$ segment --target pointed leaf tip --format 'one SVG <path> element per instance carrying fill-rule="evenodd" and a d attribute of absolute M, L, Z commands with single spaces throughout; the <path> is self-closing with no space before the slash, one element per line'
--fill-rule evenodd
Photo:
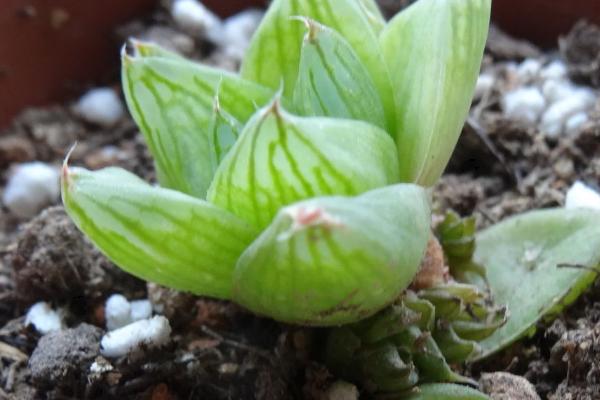
<path fill-rule="evenodd" d="M 67 190 L 71 184 L 71 176 L 69 165 L 70 158 L 76 147 L 79 142 L 75 142 L 69 149 L 63 161 L 61 172 L 61 194 L 65 190 Z"/>
<path fill-rule="evenodd" d="M 157 56 L 135 58 L 123 65 L 122 73 L 123 87 L 128 106 L 133 117 L 140 128 L 154 158 L 161 185 L 201 198 L 205 197 L 217 165 L 212 137 L 211 122 L 214 115 L 214 97 L 218 90 L 219 105 L 222 111 L 241 125 L 256 111 L 256 105 L 263 105 L 272 97 L 272 91 L 261 86 L 244 80 L 233 74 L 179 58 L 165 56 L 159 52 Z"/>
<path fill-rule="evenodd" d="M 299 117 L 289 114 L 276 99 L 266 107 L 256 112 L 255 116 L 245 125 L 238 140 L 218 168 L 208 193 L 208 200 L 234 213 L 255 226 L 263 228 L 269 224 L 281 207 L 300 200 L 323 195 L 356 195 L 371 189 L 397 182 L 397 171 L 393 170 L 398 163 L 393 141 L 386 132 L 366 122 L 317 117 Z"/>
<path fill-rule="evenodd" d="M 289 18 L 298 15 L 309 18 L 336 31 L 347 40 L 367 69 L 382 100 L 388 127 L 395 127 L 394 101 L 389 72 L 380 52 L 377 36 L 382 24 L 373 24 L 370 15 L 381 22 L 381 17 L 376 5 L 372 0 L 322 0 L 318 1 L 306 0 L 274 0 L 253 37 L 241 67 L 241 77 L 248 79 L 274 89 L 284 80 L 284 95 L 289 101 L 292 97 L 298 77 L 300 56 L 305 30 L 300 24 L 290 23 Z"/>
<path fill-rule="evenodd" d="M 80 230 L 115 264 L 138 277 L 177 289 L 224 299 L 231 298 L 232 276 L 236 261 L 244 250 L 259 233 L 231 214 L 204 201 L 171 190 L 153 187 L 136 176 L 118 168 L 108 168 L 93 172 L 81 168 L 71 169 L 69 189 L 63 193 L 63 202 L 66 210 Z"/>
<path fill-rule="evenodd" d="M 293 95 L 294 103 L 297 109 L 304 115 L 325 116 L 360 120 L 369 122 L 383 129 L 393 129 L 386 120 L 384 106 L 380 95 L 368 70 L 350 44 L 338 32 L 307 18 L 308 30 L 302 47 L 298 77 Z"/>

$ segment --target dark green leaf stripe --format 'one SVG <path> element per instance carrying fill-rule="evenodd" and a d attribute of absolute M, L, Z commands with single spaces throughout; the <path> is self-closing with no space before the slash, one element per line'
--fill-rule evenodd
<path fill-rule="evenodd" d="M 397 181 L 397 161 L 392 140 L 384 131 L 366 122 L 318 117 L 296 117 L 287 113 L 276 103 L 258 112 L 246 125 L 238 141 L 219 167 L 209 191 L 208 200 L 227 209 L 258 227 L 266 227 L 281 207 L 292 202 L 315 196 L 336 194 L 355 195 L 377 187 L 384 186 Z"/>
<path fill-rule="evenodd" d="M 414 182 L 429 186 L 436 182 L 444 169 L 457 141 L 469 109 L 473 92 L 478 75 L 488 30 L 491 0 L 420 0 L 391 20 L 380 36 L 381 49 L 391 74 L 397 103 L 397 133 L 396 142 L 398 146 L 402 180 Z"/>
<path fill-rule="evenodd" d="M 140 180 L 133 180 L 128 172 L 111 169 L 91 172 L 81 169 L 72 169 L 63 183 L 63 198 L 67 211 L 81 230 L 112 260 L 122 268 L 137 276 L 179 289 L 225 299 L 230 298 L 233 269 L 239 256 L 257 234 L 255 230 L 231 214 L 208 203 L 168 189 L 154 188 Z"/>
<path fill-rule="evenodd" d="M 301 23 L 290 19 L 295 16 L 308 17 L 337 31 L 347 40 L 367 69 L 381 98 L 385 112 L 386 126 L 391 132 L 395 132 L 395 118 L 394 99 L 389 72 L 381 54 L 377 37 L 378 31 L 372 24 L 372 13 L 365 12 L 374 6 L 368 0 L 361 4 L 360 0 L 274 0 L 255 35 L 247 52 L 241 70 L 242 77 L 275 89 L 279 88 L 283 82 L 284 96 L 291 99 L 297 81 L 304 30 Z"/>
<path fill-rule="evenodd" d="M 257 105 L 265 104 L 272 94 L 270 90 L 245 81 L 234 75 L 218 70 L 181 59 L 162 57 L 147 57 L 135 58 L 125 55 L 123 61 L 123 79 L 126 98 L 133 116 L 143 133 L 155 159 L 162 185 L 197 197 L 204 198 L 219 160 L 234 140 L 230 137 L 223 138 L 223 143 L 214 141 L 211 126 L 213 115 L 213 101 L 218 88 L 221 111 L 223 115 L 228 115 L 230 120 L 244 122 L 254 113 Z M 219 157 L 216 153 L 215 144 L 221 144 Z"/>
<path fill-rule="evenodd" d="M 315 325 L 341 324 L 364 318 L 391 302 L 409 284 L 417 270 L 429 236 L 430 214 L 424 190 L 414 185 L 392 185 L 355 198 L 335 197 L 318 198 L 294 204 L 283 209 L 268 228 L 252 244 L 239 259 L 234 278 L 234 299 L 254 312 L 270 315 L 277 319 L 293 323 Z M 317 218 L 307 219 L 297 216 L 303 212 L 316 212 Z"/>
<path fill-rule="evenodd" d="M 304 42 L 301 55 L 299 76 L 294 92 L 294 101 L 297 109 L 304 115 L 315 115 L 354 119 L 366 121 L 385 129 L 386 123 L 381 99 L 368 72 L 352 48 L 345 39 L 335 32 L 313 21 L 307 21 L 310 32 Z"/>

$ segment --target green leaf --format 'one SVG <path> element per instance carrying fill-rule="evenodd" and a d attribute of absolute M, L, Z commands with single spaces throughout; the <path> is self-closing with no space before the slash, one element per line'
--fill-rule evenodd
<path fill-rule="evenodd" d="M 353 119 L 366 121 L 385 129 L 386 123 L 381 99 L 367 70 L 351 47 L 343 37 L 334 31 L 309 19 L 304 19 L 308 29 L 302 49 L 298 80 L 294 92 L 294 101 L 296 108 L 302 115 L 315 116 L 326 116 Z"/>
<path fill-rule="evenodd" d="M 535 329 L 535 324 L 543 317 L 552 316 L 577 298 L 593 281 L 597 274 L 595 269 L 600 263 L 600 212 L 591 210 L 578 210 L 553 209 L 529 212 L 512 218 L 493 226 L 478 234 L 476 238 L 477 246 L 474 257 L 477 262 L 485 266 L 494 301 L 508 306 L 509 316 L 508 322 L 482 343 L 483 352 L 479 358 L 487 356 L 499 350 Z"/>
<path fill-rule="evenodd" d="M 380 36 L 380 46 L 391 74 L 397 103 L 397 127 L 396 142 L 398 146 L 402 180 L 429 186 L 434 185 L 442 173 L 452 153 L 468 113 L 480 66 L 488 30 L 491 0 L 420 0 L 392 19 Z"/>
<path fill-rule="evenodd" d="M 109 168 L 94 172 L 79 168 L 68 169 L 64 166 L 62 184 L 63 202 L 68 213 L 79 228 L 110 259 L 123 269 L 143 279 L 152 281 L 181 290 L 226 299 L 230 299 L 233 270 L 240 255 L 258 234 L 255 230 L 231 214 L 204 201 L 171 190 L 152 187 L 134 175 L 117 168 Z"/>
<path fill-rule="evenodd" d="M 435 383 L 431 384 L 420 385 L 415 392 L 404 397 L 401 398 L 404 400 L 490 400 L 490 398 L 484 394 L 472 388 L 454 384 Z"/>
<path fill-rule="evenodd" d="M 339 33 L 347 40 L 368 70 L 379 93 L 384 106 L 388 129 L 393 132 L 395 128 L 394 95 L 391 84 L 390 76 L 380 51 L 377 38 L 378 30 L 374 26 L 378 18 L 371 0 L 274 0 L 252 40 L 241 67 L 241 77 L 254 81 L 271 88 L 276 89 L 283 85 L 284 96 L 291 99 L 297 79 L 304 31 L 303 26 L 290 18 L 292 17 L 307 17 L 333 29 Z"/>
<path fill-rule="evenodd" d="M 372 344 L 389 338 L 407 329 L 407 327 L 412 325 L 416 326 L 420 325 L 424 325 L 428 322 L 422 320 L 427 317 L 405 306 L 404 302 L 400 304 L 393 304 L 371 318 L 363 320 L 352 326 L 353 330 L 360 336 L 361 341 L 365 344 Z M 431 308 L 431 312 L 434 312 L 432 304 L 428 304 Z"/>
<path fill-rule="evenodd" d="M 237 140 L 243 128 L 243 124 L 230 115 L 220 107 L 218 94 L 215 100 L 212 118 L 209 126 L 210 138 L 210 145 L 213 150 L 212 154 L 214 158 L 214 165 L 218 165 L 229 152 Z"/>
<path fill-rule="evenodd" d="M 390 342 L 383 342 L 370 349 L 361 351 L 356 358 L 352 360 L 351 366 L 356 370 L 360 371 L 360 379 L 363 386 L 367 386 L 372 391 L 405 391 L 418 383 L 419 375 L 414 365 L 410 362 L 405 362 L 402 358 L 400 353 L 394 344 Z"/>
<path fill-rule="evenodd" d="M 475 341 L 463 339 L 456 334 L 451 324 L 446 321 L 439 320 L 432 336 L 442 352 L 445 359 L 450 363 L 460 363 L 479 354 L 480 348 Z"/>
<path fill-rule="evenodd" d="M 156 54 L 155 50 L 149 50 L 135 56 L 123 55 L 122 66 L 122 77 L 124 90 L 129 109 L 141 130 L 154 157 L 159 177 L 162 185 L 203 199 L 217 166 L 215 152 L 211 139 L 212 133 L 209 129 L 213 112 L 213 100 L 219 90 L 220 107 L 239 123 L 243 123 L 255 112 L 257 107 L 265 104 L 272 96 L 272 91 L 228 73 L 178 58 L 159 56 L 144 57 L 143 54 Z"/>
<path fill-rule="evenodd" d="M 271 105 L 261 110 L 248 122 L 236 144 L 218 168 L 208 194 L 209 201 L 230 211 L 260 228 L 267 227 L 281 207 L 299 200 L 326 195 L 356 195 L 369 190 L 397 182 L 397 157 L 392 138 L 382 130 L 366 122 L 318 117 L 296 117 L 285 112 L 276 99 Z"/>
<path fill-rule="evenodd" d="M 234 288 L 234 299 L 255 313 L 267 315 L 279 320 L 306 325 L 338 325 L 363 319 L 391 303 L 409 285 L 417 271 L 429 237 L 430 215 L 426 192 L 423 188 L 408 184 L 398 184 L 375 190 L 354 198 L 328 197 L 314 199 L 294 204 L 281 210 L 273 222 L 242 255 L 236 268 Z"/>
<path fill-rule="evenodd" d="M 386 24 L 386 21 L 376 1 L 372 0 L 359 0 L 360 5 L 362 6 L 368 20 L 372 28 L 376 34 L 379 34 Z"/>
<path fill-rule="evenodd" d="M 449 365 L 437 344 L 429 332 L 423 332 L 416 326 L 409 326 L 393 338 L 394 343 L 400 348 L 406 348 L 410 351 L 414 364 L 417 366 L 419 375 L 419 382 L 443 382 L 466 383 L 474 383 L 471 379 L 462 376 L 453 371 Z M 371 367 L 376 369 L 376 366 Z"/>

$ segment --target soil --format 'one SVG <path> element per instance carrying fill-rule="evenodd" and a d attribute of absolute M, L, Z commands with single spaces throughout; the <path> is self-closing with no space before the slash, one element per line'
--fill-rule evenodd
<path fill-rule="evenodd" d="M 339 382 L 317 361 L 319 330 L 287 326 L 250 314 L 233 304 L 197 297 L 146 283 L 124 273 L 101 255 L 76 229 L 57 203 L 29 221 L 20 220 L 6 209 L 0 210 L 0 399 L 214 399 L 350 399 L 358 396 L 356 388 Z M 577 179 L 592 185 L 600 183 L 600 105 L 580 133 L 555 139 L 546 138 L 537 126 L 508 119 L 499 106 L 501 94 L 511 85 L 510 78 L 502 74 L 504 62 L 532 58 L 547 61 L 557 53 L 544 53 L 530 44 L 494 31 L 488 43 L 485 64 L 501 77 L 491 91 L 474 106 L 448 170 L 435 189 L 435 207 L 439 214 L 451 208 L 463 215 L 476 215 L 479 229 L 525 210 L 563 205 L 566 190 Z M 518 343 L 493 358 L 468 367 L 467 372 L 477 379 L 484 374 L 480 384 L 498 399 L 557 399 L 600 400 L 600 284 L 594 286 L 552 323 L 542 323 L 534 337 Z M 78 142 L 70 163 L 93 169 L 116 164 L 154 182 L 153 162 L 133 121 L 126 116 L 115 127 L 103 128 L 85 123 L 74 114 L 70 103 L 25 110 L 0 137 L 0 195 L 15 164 L 37 159 L 58 165 L 74 141 Z M 103 302 L 113 293 L 123 293 L 129 300 L 150 298 L 156 312 L 167 316 L 173 329 L 171 344 L 165 348 L 148 350 L 134 356 L 108 360 L 100 356 L 98 342 L 105 329 Z M 213 43 L 178 30 L 162 6 L 150 17 L 132 22 L 116 32 L 119 40 L 131 35 L 153 39 L 192 58 L 235 70 L 240 61 L 225 57 Z M 559 44 L 574 80 L 597 87 L 600 48 L 582 32 L 597 32 L 599 28 L 581 24 Z M 68 329 L 40 336 L 31 326 L 24 325 L 24 314 L 33 303 L 45 300 L 65 314 Z M 108 84 L 119 87 L 118 74 L 115 70 Z M 390 13 L 398 2 L 382 1 Z M 501 371 L 505 374 L 485 374 Z"/>

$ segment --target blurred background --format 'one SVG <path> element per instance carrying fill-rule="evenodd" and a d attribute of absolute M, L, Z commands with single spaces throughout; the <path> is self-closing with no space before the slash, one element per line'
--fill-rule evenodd
<path fill-rule="evenodd" d="M 6 127 L 13 117 L 26 106 L 42 105 L 68 98 L 80 92 L 85 84 L 106 80 L 113 76 L 118 60 L 118 50 L 124 38 L 119 28 L 128 22 L 137 19 L 139 23 L 154 23 L 154 35 L 163 27 L 168 26 L 167 15 L 161 16 L 161 9 L 166 12 L 170 6 L 168 1 L 146 0 L 106 0 L 101 2 L 76 0 L 3 0 L 0 15 L 0 114 L 0 127 Z M 556 46 L 558 35 L 566 34 L 579 19 L 600 22 L 600 2 L 593 0 L 574 0 L 567 2 L 553 2 L 542 0 L 493 0 L 493 21 L 502 29 L 518 38 L 525 39 L 544 48 Z M 228 17 L 250 7 L 264 7 L 266 0 L 205 0 L 204 5 L 221 17 Z M 411 2 L 407 0 L 380 0 L 381 7 L 389 16 Z M 173 36 L 174 32 L 164 33 Z"/>

